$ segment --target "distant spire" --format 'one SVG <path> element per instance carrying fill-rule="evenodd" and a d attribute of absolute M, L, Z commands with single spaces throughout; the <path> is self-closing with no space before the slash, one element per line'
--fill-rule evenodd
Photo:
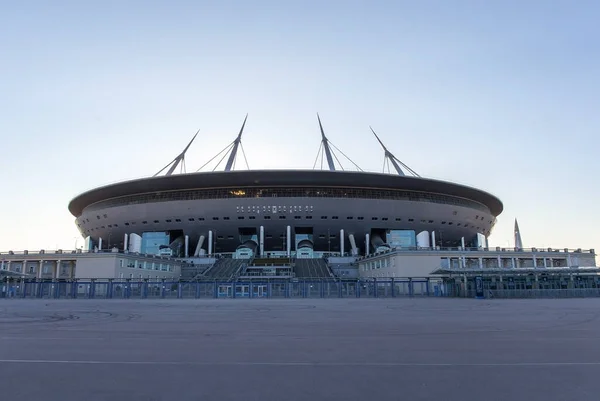
<path fill-rule="evenodd" d="M 514 230 L 514 240 L 515 248 L 523 249 L 523 245 L 520 231 L 517 220 L 515 217 Z"/>
<path fill-rule="evenodd" d="M 241 139 L 245 125 L 248 115 L 247 113 L 239 133 L 236 139 L 234 140 L 233 147 L 229 156 L 227 163 L 225 167 L 225 171 L 231 171 L 233 165 L 236 158 L 238 147 L 241 141 Z"/>
<path fill-rule="evenodd" d="M 172 175 L 172 174 L 180 163 L 185 161 L 185 155 L 187 151 L 197 136 L 199 132 L 199 130 L 198 130 L 191 140 L 181 153 L 174 159 L 153 176 L 156 176 L 160 174 L 160 173 L 168 167 L 171 166 L 165 175 L 168 176 Z M 185 164 L 184 162 L 184 166 L 185 168 Z"/>
<path fill-rule="evenodd" d="M 326 157 L 330 172 L 331 171 L 336 171 L 335 166 L 332 155 L 329 145 L 329 142 L 324 132 L 320 118 L 319 114 L 317 112 L 317 116 L 320 129 L 322 136 L 322 145 L 325 152 Z"/>

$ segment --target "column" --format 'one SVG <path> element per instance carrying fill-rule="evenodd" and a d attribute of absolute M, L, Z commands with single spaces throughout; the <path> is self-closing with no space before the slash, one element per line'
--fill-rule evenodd
<path fill-rule="evenodd" d="M 481 257 L 479 257 L 479 268 L 482 269 L 483 269 L 483 258 Z"/>
<path fill-rule="evenodd" d="M 340 229 L 340 250 L 341 256 L 344 256 L 344 250 L 345 252 L 344 245 L 344 229 Z"/>
<path fill-rule="evenodd" d="M 264 254 L 264 226 L 261 225 L 259 231 L 259 255 L 262 257 Z"/>
<path fill-rule="evenodd" d="M 98 241 L 98 250 L 100 251 L 102 248 L 102 238 L 100 237 Z"/>
<path fill-rule="evenodd" d="M 544 255 L 543 260 L 543 264 L 544 268 L 547 268 L 547 259 Z"/>
<path fill-rule="evenodd" d="M 38 278 L 41 279 L 42 277 L 43 267 L 44 261 L 42 260 L 39 261 L 39 265 Z"/>
<path fill-rule="evenodd" d="M 368 232 L 365 237 L 365 254 L 366 256 L 370 254 L 370 235 Z"/>
<path fill-rule="evenodd" d="M 128 250 L 128 237 L 129 237 L 127 233 L 125 233 L 124 236 L 124 244 L 123 248 L 124 252 L 127 252 Z"/>
<path fill-rule="evenodd" d="M 464 237 L 461 237 L 461 243 L 462 249 L 465 249 L 465 242 Z"/>
<path fill-rule="evenodd" d="M 286 253 L 289 258 L 291 255 L 291 226 L 288 225 L 286 229 Z"/>
<path fill-rule="evenodd" d="M 212 230 L 209 230 L 208 237 L 208 255 L 211 256 L 212 256 L 213 238 L 213 234 Z"/>
<path fill-rule="evenodd" d="M 533 264 L 534 268 L 537 268 L 537 258 L 535 254 L 533 256 Z"/>
<path fill-rule="evenodd" d="M 511 257 L 511 262 L 513 270 L 514 269 L 516 268 L 515 258 L 513 257 Z"/>
<path fill-rule="evenodd" d="M 502 268 L 503 267 L 502 260 L 499 254 L 497 257 L 498 268 Z"/>
<path fill-rule="evenodd" d="M 570 253 L 567 253 L 567 267 L 571 267 L 572 265 L 571 257 Z"/>
<path fill-rule="evenodd" d="M 54 279 L 56 279 L 60 278 L 60 268 L 61 260 L 57 260 L 56 263 L 56 270 L 55 274 Z"/>
<path fill-rule="evenodd" d="M 435 231 L 432 231 L 431 234 L 431 245 L 432 249 L 436 249 L 436 242 Z"/>
<path fill-rule="evenodd" d="M 554 267 L 553 262 L 553 258 L 549 258 L 550 262 L 550 266 L 551 268 Z"/>
<path fill-rule="evenodd" d="M 189 256 L 189 236 L 187 235 L 185 235 L 184 240 L 184 252 L 185 258 L 188 258 Z"/>
<path fill-rule="evenodd" d="M 75 278 L 76 270 L 76 263 L 75 261 L 71 261 L 70 268 L 70 278 L 73 279 Z"/>

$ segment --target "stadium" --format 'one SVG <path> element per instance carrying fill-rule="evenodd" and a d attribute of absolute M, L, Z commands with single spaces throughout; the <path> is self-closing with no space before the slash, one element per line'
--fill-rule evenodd
<path fill-rule="evenodd" d="M 237 137 L 222 153 L 229 156 L 223 171 L 172 174 L 179 165 L 184 163 L 185 153 L 193 141 L 164 169 L 169 168 L 165 175 L 123 182 L 94 189 L 78 196 L 69 203 L 69 210 L 76 218 L 76 223 L 89 248 L 115 247 L 143 253 L 160 253 L 182 258 L 214 254 L 233 253 L 239 258 L 262 256 L 279 256 L 309 258 L 330 254 L 358 256 L 393 248 L 436 247 L 483 247 L 503 207 L 500 199 L 481 190 L 449 182 L 422 178 L 393 155 L 381 142 L 386 160 L 393 173 L 380 173 L 340 170 L 336 165 L 339 160 L 318 119 L 321 132 L 320 157 L 327 162 L 327 169 L 299 170 L 233 170 L 246 120 Z"/>

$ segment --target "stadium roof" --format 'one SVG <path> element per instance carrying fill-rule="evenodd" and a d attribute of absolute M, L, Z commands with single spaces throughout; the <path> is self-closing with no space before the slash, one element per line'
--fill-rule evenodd
<path fill-rule="evenodd" d="M 94 203 L 113 198 L 131 195 L 147 194 L 171 191 L 218 188 L 279 187 L 330 187 L 379 189 L 394 190 L 404 190 L 454 196 L 471 200 L 485 205 L 495 217 L 503 211 L 503 204 L 497 197 L 479 189 L 449 182 L 415 177 L 366 172 L 318 170 L 240 170 L 238 171 L 227 171 L 205 172 L 152 177 L 126 181 L 96 188 L 79 195 L 70 202 L 69 209 L 74 216 L 80 216 L 84 208 Z"/>

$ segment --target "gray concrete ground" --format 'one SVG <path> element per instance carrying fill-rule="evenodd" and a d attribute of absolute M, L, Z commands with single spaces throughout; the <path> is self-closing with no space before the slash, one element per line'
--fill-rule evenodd
<path fill-rule="evenodd" d="M 600 400 L 600 299 L 536 300 L 435 299 L 217 300 L 0 300 L 0 400 L 223 400 L 292 401 L 299 400 L 436 400 L 453 401 L 512 400 Z"/>

